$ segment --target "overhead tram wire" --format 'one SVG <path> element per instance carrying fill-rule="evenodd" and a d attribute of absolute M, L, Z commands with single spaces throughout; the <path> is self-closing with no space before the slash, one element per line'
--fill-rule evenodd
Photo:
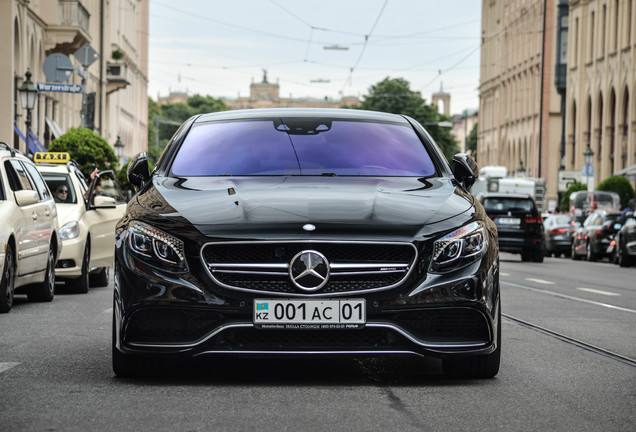
<path fill-rule="evenodd" d="M 369 33 L 363 37 L 365 38 L 360 54 L 353 67 L 350 68 L 349 76 L 346 80 L 341 92 L 344 96 L 344 91 L 347 84 L 351 79 L 354 71 L 357 67 L 360 62 L 365 51 L 367 46 L 369 37 L 372 35 L 380 19 L 384 12 L 386 6 L 389 0 L 385 0 L 385 1 Z"/>

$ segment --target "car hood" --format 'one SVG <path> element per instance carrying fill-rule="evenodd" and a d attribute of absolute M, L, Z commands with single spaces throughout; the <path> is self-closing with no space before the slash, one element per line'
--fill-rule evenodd
<path fill-rule="evenodd" d="M 154 177 L 152 183 L 137 196 L 137 205 L 141 206 L 150 220 L 193 225 L 206 236 L 258 230 L 283 233 L 288 226 L 297 231 L 305 224 L 313 224 L 321 232 L 344 230 L 351 234 L 373 230 L 403 231 L 410 236 L 424 225 L 446 220 L 473 208 L 473 198 L 452 184 L 449 178 L 421 179 L 396 177 L 388 178 L 366 177 L 328 177 L 277 176 L 273 177 L 198 177 L 186 178 Z M 138 212 L 128 211 L 131 218 Z"/>
<path fill-rule="evenodd" d="M 57 203 L 56 206 L 58 214 L 58 222 L 60 227 L 62 227 L 66 224 L 72 221 L 78 221 L 83 210 L 83 205 L 73 204 Z"/>

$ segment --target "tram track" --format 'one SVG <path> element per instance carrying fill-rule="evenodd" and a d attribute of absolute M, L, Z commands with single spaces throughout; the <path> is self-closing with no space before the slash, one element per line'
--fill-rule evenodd
<path fill-rule="evenodd" d="M 636 359 L 633 359 L 603 348 L 596 346 L 575 338 L 571 337 L 559 332 L 551 330 L 546 328 L 507 314 L 502 313 L 502 317 L 524 327 L 538 332 L 586 350 L 628 365 L 636 368 Z"/>

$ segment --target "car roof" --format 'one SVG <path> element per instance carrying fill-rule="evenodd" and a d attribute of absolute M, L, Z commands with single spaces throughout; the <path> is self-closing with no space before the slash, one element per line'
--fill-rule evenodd
<path fill-rule="evenodd" d="M 351 120 L 368 120 L 398 122 L 408 124 L 408 122 L 404 116 L 395 114 L 374 111 L 331 108 L 269 108 L 267 109 L 256 109 L 234 110 L 203 114 L 196 118 L 195 123 L 199 123 L 211 121 L 226 120 L 270 119 L 284 117 L 316 118 L 325 117 L 336 119 Z"/>

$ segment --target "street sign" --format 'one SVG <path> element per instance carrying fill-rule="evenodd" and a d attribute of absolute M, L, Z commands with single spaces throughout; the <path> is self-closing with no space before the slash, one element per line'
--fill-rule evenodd
<path fill-rule="evenodd" d="M 581 182 L 581 176 L 582 172 L 577 170 L 559 170 L 558 173 L 558 177 L 557 192 L 565 192 L 572 183 L 577 182 Z"/>
<path fill-rule="evenodd" d="M 70 59 L 66 55 L 59 53 L 54 53 L 46 57 L 42 67 L 43 72 L 47 79 L 48 80 L 55 83 L 61 83 L 67 81 L 70 77 L 73 71 L 73 66 Z"/>
<path fill-rule="evenodd" d="M 99 58 L 99 54 L 92 48 L 88 42 L 87 42 L 74 53 L 74 57 L 79 61 L 82 66 L 87 67 L 89 66 Z"/>
<path fill-rule="evenodd" d="M 42 82 L 38 82 L 36 86 L 38 91 L 45 92 L 53 92 L 76 93 L 82 93 L 82 86 L 78 84 L 51 83 Z"/>

